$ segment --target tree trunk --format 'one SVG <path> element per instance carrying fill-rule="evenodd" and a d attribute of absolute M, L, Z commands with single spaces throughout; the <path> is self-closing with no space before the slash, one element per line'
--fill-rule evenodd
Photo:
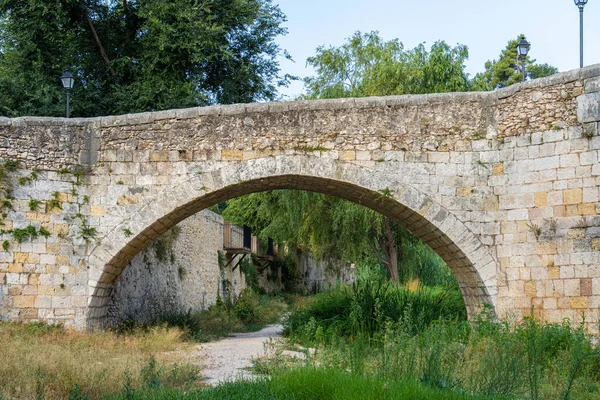
<path fill-rule="evenodd" d="M 92 21 L 87 11 L 84 11 L 84 16 L 86 20 L 91 31 L 93 37 L 99 49 L 100 53 L 106 64 L 112 76 L 116 74 L 114 70 L 110 65 L 110 60 L 107 55 L 103 46 L 98 36 Z"/>
<path fill-rule="evenodd" d="M 396 285 L 399 283 L 398 260 L 398 253 L 392 228 L 390 218 L 384 217 L 384 236 L 385 243 L 383 247 L 385 251 L 384 252 L 386 256 L 388 270 L 393 284 Z"/>

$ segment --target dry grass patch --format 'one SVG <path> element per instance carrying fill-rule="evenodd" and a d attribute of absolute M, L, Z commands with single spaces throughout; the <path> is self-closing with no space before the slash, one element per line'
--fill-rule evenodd
<path fill-rule="evenodd" d="M 147 331 L 125 335 L 119 335 L 110 332 L 88 333 L 65 331 L 60 327 L 41 324 L 0 323 L 0 342 L 3 348 L 0 366 L 0 398 L 29 398 L 62 399 L 69 398 L 76 385 L 91 399 L 136 387 L 159 384 L 180 387 L 192 384 L 197 378 L 198 370 L 190 365 L 174 363 L 175 349 L 190 346 L 182 341 L 181 331 L 173 328 L 155 327 Z"/>

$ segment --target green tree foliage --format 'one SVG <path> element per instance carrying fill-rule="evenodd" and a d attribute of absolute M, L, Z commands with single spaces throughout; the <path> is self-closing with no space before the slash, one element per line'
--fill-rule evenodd
<path fill-rule="evenodd" d="M 456 283 L 454 278 L 442 260 L 426 245 L 403 227 L 380 214 L 355 203 L 339 198 L 312 192 L 289 190 L 277 190 L 252 194 L 229 201 L 223 213 L 224 217 L 236 224 L 250 226 L 255 233 L 264 238 L 269 237 L 280 243 L 286 243 L 289 248 L 298 248 L 312 252 L 316 256 L 322 258 L 333 258 L 366 266 L 383 265 L 394 283 L 401 282 L 417 276 L 426 284 L 433 285 Z"/>
<path fill-rule="evenodd" d="M 422 44 L 411 50 L 406 50 L 401 42 L 397 40 L 385 42 L 377 32 L 362 33 L 357 32 L 339 47 L 317 47 L 316 55 L 307 59 L 307 64 L 314 68 L 318 75 L 304 79 L 307 91 L 306 99 L 376 96 L 464 91 L 468 88 L 468 77 L 464 70 L 464 63 L 468 56 L 467 46 L 459 45 L 452 47 L 443 41 L 434 42 L 429 51 Z"/>
<path fill-rule="evenodd" d="M 510 40 L 500 54 L 498 60 L 491 60 L 486 63 L 484 72 L 476 74 L 472 82 L 472 90 L 488 91 L 500 87 L 508 86 L 522 81 L 522 70 L 519 69 L 522 62 L 517 60 L 517 44 L 525 36 L 521 34 L 515 39 Z M 536 60 L 531 59 L 528 54 L 524 61 L 528 76 L 534 79 L 551 75 L 557 73 L 558 69 L 547 64 L 536 64 Z"/>
<path fill-rule="evenodd" d="M 246 102 L 275 99 L 278 85 L 286 85 L 291 77 L 280 75 L 277 57 L 283 53 L 273 40 L 287 31 L 280 25 L 286 20 L 280 9 L 268 0 L 205 0 L 200 2 L 192 0 L 118 0 L 0 0 L 0 115 L 64 115 L 64 92 L 58 79 L 65 70 L 70 70 L 76 78 L 72 99 L 73 116 L 88 116 L 134 112 L 222 103 Z"/>

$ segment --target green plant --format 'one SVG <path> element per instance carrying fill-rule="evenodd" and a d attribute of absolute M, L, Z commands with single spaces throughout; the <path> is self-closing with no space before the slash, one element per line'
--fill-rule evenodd
<path fill-rule="evenodd" d="M 18 243 L 22 243 L 25 239 L 34 239 L 38 237 L 40 233 L 33 225 L 29 225 L 25 228 L 15 228 L 10 232 L 13 237 Z"/>
<path fill-rule="evenodd" d="M 90 226 L 84 221 L 82 221 L 80 227 L 80 231 L 79 238 L 83 238 L 87 242 L 91 239 L 95 238 L 97 235 L 97 229 L 94 227 Z"/>
<path fill-rule="evenodd" d="M 300 145 L 295 147 L 294 146 L 294 150 L 303 152 L 307 154 L 310 153 L 319 151 L 322 152 L 326 152 L 330 150 L 320 145 Z"/>
<path fill-rule="evenodd" d="M 487 169 L 489 169 L 488 163 L 484 162 L 481 160 L 477 160 L 477 164 Z"/>
<path fill-rule="evenodd" d="M 14 208 L 11 200 L 7 199 L 6 199 L 2 201 L 2 207 L 10 210 L 14 210 Z"/>
<path fill-rule="evenodd" d="M 52 197 L 50 200 L 46 201 L 47 211 L 51 211 L 55 208 L 62 210 L 62 203 L 59 199 L 60 195 L 60 192 L 56 191 L 52 193 Z"/>
<path fill-rule="evenodd" d="M 2 244 L 2 247 L 5 252 L 7 252 L 9 249 L 10 244 L 8 240 L 4 240 Z"/>
<path fill-rule="evenodd" d="M 595 135 L 594 128 L 589 127 L 585 126 L 586 127 L 582 127 L 581 132 L 582 136 L 588 139 L 592 139 L 594 136 Z"/>
<path fill-rule="evenodd" d="M 28 203 L 28 208 L 29 206 L 30 211 L 35 211 L 39 210 L 40 206 L 42 203 L 42 201 L 35 199 L 30 199 Z"/>
<path fill-rule="evenodd" d="M 4 169 L 9 172 L 12 172 L 16 170 L 20 167 L 20 162 L 16 160 L 6 160 L 4 163 Z"/>
<path fill-rule="evenodd" d="M 43 227 L 40 227 L 39 231 L 39 235 L 40 235 L 47 238 L 48 237 L 52 234 L 51 233 Z"/>
<path fill-rule="evenodd" d="M 123 180 L 120 180 L 116 182 L 118 185 L 123 185 L 124 184 Z"/>
<path fill-rule="evenodd" d="M 526 224 L 532 233 L 533 232 L 537 240 L 538 239 L 539 239 L 542 233 L 542 228 L 537 225 L 533 223 Z"/>
<path fill-rule="evenodd" d="M 130 229 L 126 228 L 122 230 L 124 231 L 123 232 L 126 238 L 132 237 L 133 233 Z"/>
<path fill-rule="evenodd" d="M 178 276 L 180 280 L 184 280 L 188 273 L 187 269 L 186 268 L 182 266 L 178 266 Z"/>

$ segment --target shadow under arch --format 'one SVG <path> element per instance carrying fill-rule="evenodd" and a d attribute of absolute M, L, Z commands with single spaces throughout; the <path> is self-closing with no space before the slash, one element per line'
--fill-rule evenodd
<path fill-rule="evenodd" d="M 92 251 L 88 259 L 89 267 L 89 303 L 86 320 L 88 328 L 101 328 L 105 326 L 108 305 L 111 293 L 123 270 L 135 255 L 145 248 L 148 243 L 181 221 L 198 212 L 219 202 L 252 193 L 278 189 L 291 189 L 312 191 L 342 198 L 372 209 L 390 218 L 409 230 L 431 247 L 446 262 L 457 278 L 464 298 L 468 316 L 472 317 L 482 309 L 484 303 L 495 305 L 497 291 L 496 272 L 496 263 L 489 250 L 457 217 L 443 207 L 430 196 L 400 179 L 397 172 L 319 158 L 295 155 L 271 157 L 234 163 L 213 163 L 207 172 L 193 175 L 183 182 L 172 186 L 150 200 L 105 236 Z M 123 232 L 125 227 L 135 234 L 128 239 Z"/>

